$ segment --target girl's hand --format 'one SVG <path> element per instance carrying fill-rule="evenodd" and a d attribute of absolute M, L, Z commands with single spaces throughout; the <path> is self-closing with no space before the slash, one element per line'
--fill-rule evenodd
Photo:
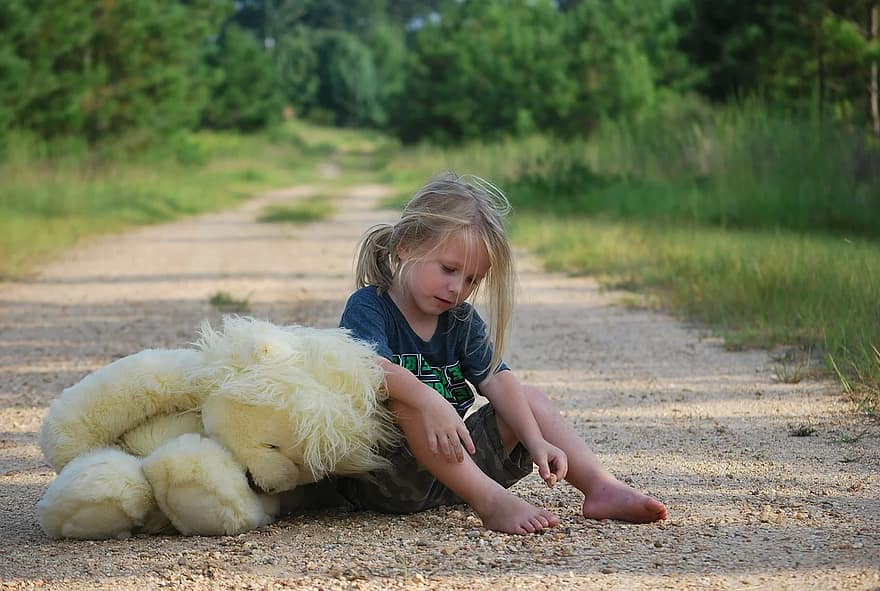
<path fill-rule="evenodd" d="M 567 457 L 564 451 L 543 439 L 532 444 L 528 449 L 533 461 L 538 467 L 540 475 L 547 485 L 552 487 L 556 482 L 564 479 L 567 474 L 568 466 Z"/>
<path fill-rule="evenodd" d="M 426 435 L 429 449 L 434 454 L 442 454 L 448 462 L 462 462 L 464 458 L 462 446 L 472 455 L 476 450 L 469 433 L 463 421 L 454 409 L 443 397 L 431 392 L 425 398 L 419 409 L 419 419 Z"/>

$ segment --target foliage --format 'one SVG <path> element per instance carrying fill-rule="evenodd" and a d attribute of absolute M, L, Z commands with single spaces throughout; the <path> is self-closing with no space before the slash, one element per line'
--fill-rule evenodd
<path fill-rule="evenodd" d="M 169 135 L 196 122 L 206 99 L 206 81 L 201 64 L 206 39 L 215 30 L 231 5 L 222 0 L 196 0 L 184 3 L 174 0 L 144 3 L 137 0 L 119 0 L 97 3 L 87 0 L 66 0 L 62 2 L 37 1 L 5 3 L 0 24 L 2 66 L 10 76 L 10 82 L 4 83 L 0 101 L 20 129 L 27 129 L 45 138 L 78 135 L 93 144 L 106 137 L 134 136 L 134 130 L 145 137 Z"/>
<path fill-rule="evenodd" d="M 301 112 L 316 106 L 318 88 L 320 82 L 316 72 L 317 64 L 317 55 L 311 38 L 312 34 L 308 29 L 300 26 L 295 26 L 286 34 L 276 40 L 272 52 L 272 58 L 276 73 L 276 82 L 280 93 L 286 105 L 295 107 L 297 112 Z"/>
<path fill-rule="evenodd" d="M 204 124 L 209 127 L 222 129 L 228 128 L 250 131 L 270 126 L 281 117 L 281 98 L 275 83 L 273 67 L 268 57 L 252 36 L 233 25 L 228 28 L 214 60 L 216 79 L 212 89 L 212 95 L 204 113 Z"/>
<path fill-rule="evenodd" d="M 576 90 L 572 81 L 565 76 L 569 52 L 565 42 L 563 18 L 548 0 L 493 0 L 484 2 L 445 3 L 440 17 L 426 21 L 413 33 L 411 60 L 407 71 L 405 99 L 394 125 L 404 140 L 416 140 L 425 136 L 441 142 L 497 138 L 512 133 L 527 133 L 541 127 L 559 125 L 573 104 Z"/>
<path fill-rule="evenodd" d="M 318 37 L 316 43 L 318 67 L 323 74 L 320 78 L 317 94 L 317 102 L 321 107 L 334 113 L 335 122 L 343 126 L 370 126 L 383 120 L 385 115 L 379 102 L 380 90 L 380 81 L 371 52 L 359 38 L 350 33 L 338 31 L 324 31 Z"/>
<path fill-rule="evenodd" d="M 567 46 L 575 49 L 570 74 L 577 83 L 577 97 L 568 130 L 580 135 L 591 130 L 603 119 L 635 118 L 654 107 L 661 98 L 661 87 L 672 93 L 688 90 L 692 83 L 693 73 L 688 73 L 687 57 L 678 49 L 680 32 L 672 17 L 682 2 L 678 0 L 664 0 L 647 3 L 635 3 L 622 0 L 584 0 L 577 3 L 568 16 L 571 29 Z"/>
<path fill-rule="evenodd" d="M 880 324 L 876 304 L 880 288 L 880 250 L 876 244 L 796 235 L 784 232 L 721 231 L 662 224 L 548 219 L 538 222 L 523 221 L 516 234 L 521 241 L 542 253 L 551 268 L 601 275 L 607 283 L 656 294 L 666 305 L 724 333 L 729 346 L 766 346 L 780 343 L 819 348 L 825 355 L 847 360 L 847 372 L 867 383 L 880 383 L 880 368 L 872 358 L 872 344 L 880 341 Z"/>
<path fill-rule="evenodd" d="M 290 205 L 272 205 L 267 207 L 258 218 L 260 222 L 271 223 L 293 223 L 300 224 L 323 220 L 334 214 L 336 209 L 328 196 L 318 195 L 306 201 Z"/>
<path fill-rule="evenodd" d="M 878 11 L 877 0 L 785 0 L 767 3 L 750 3 L 733 0 L 690 0 L 677 15 L 685 33 L 681 44 L 693 64 L 706 73 L 698 87 L 701 92 L 715 99 L 744 98 L 758 94 L 775 106 L 809 106 L 824 116 L 843 121 L 867 122 L 870 118 L 869 98 L 865 90 L 876 77 L 871 68 L 880 58 L 880 43 L 871 26 L 872 11 Z"/>
<path fill-rule="evenodd" d="M 428 140 L 450 144 L 542 133 L 568 137 L 587 137 L 608 121 L 635 123 L 696 93 L 721 103 L 758 98 L 772 108 L 810 112 L 823 119 L 880 132 L 877 83 L 880 48 L 876 27 L 877 0 L 784 0 L 768 3 L 745 3 L 732 0 L 659 0 L 645 4 L 614 0 L 403 0 L 157 0 L 149 3 L 136 0 L 8 0 L 0 4 L 0 147 L 10 128 L 53 139 L 82 138 L 90 147 L 125 136 L 130 151 L 200 125 L 248 131 L 274 125 L 284 105 L 288 114 L 345 126 L 382 128 L 409 142 Z"/>

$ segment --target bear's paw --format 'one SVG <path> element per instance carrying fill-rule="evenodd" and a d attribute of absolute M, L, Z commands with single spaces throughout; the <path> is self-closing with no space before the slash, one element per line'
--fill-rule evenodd
<path fill-rule="evenodd" d="M 251 489 L 243 468 L 224 447 L 210 439 L 191 433 L 182 435 L 162 445 L 144 460 L 143 471 L 152 486 L 158 505 L 180 533 L 187 535 L 236 535 L 273 522 L 280 511 L 280 502 L 276 497 L 258 494 Z"/>
<path fill-rule="evenodd" d="M 168 525 L 166 520 L 157 522 L 155 512 L 156 507 L 151 488 L 142 472 L 140 459 L 114 448 L 103 448 L 79 457 L 68 463 L 58 476 L 50 485 L 37 505 L 38 519 L 42 528 L 49 537 L 56 538 L 100 539 L 129 537 L 149 522 L 151 530 L 159 530 Z"/>

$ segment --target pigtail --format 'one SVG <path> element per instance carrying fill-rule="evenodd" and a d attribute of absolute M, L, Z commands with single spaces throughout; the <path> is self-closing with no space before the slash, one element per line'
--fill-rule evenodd
<path fill-rule="evenodd" d="M 392 285 L 394 274 L 392 263 L 393 256 L 392 238 L 394 231 L 394 226 L 390 224 L 377 224 L 369 229 L 362 237 L 358 245 L 355 270 L 356 289 L 367 286 L 376 286 L 382 291 L 387 291 Z"/>

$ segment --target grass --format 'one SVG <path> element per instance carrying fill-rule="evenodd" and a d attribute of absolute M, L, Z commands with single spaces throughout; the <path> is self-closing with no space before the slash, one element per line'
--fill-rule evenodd
<path fill-rule="evenodd" d="M 541 254 L 550 269 L 598 276 L 605 285 L 644 291 L 666 307 L 718 330 L 731 348 L 791 345 L 807 350 L 815 346 L 829 358 L 846 359 L 849 365 L 840 375 L 855 375 L 861 389 L 880 380 L 880 365 L 871 344 L 880 342 L 880 245 L 867 241 L 845 241 L 822 236 L 808 236 L 782 231 L 771 232 L 677 227 L 672 225 L 531 216 L 518 217 L 512 230 L 517 241 Z M 790 369 L 791 378 L 806 371 Z"/>
<path fill-rule="evenodd" d="M 5 180 L 0 186 L 0 277 L 14 278 L 23 274 L 37 262 L 89 235 L 118 231 L 132 226 L 156 223 L 199 212 L 232 206 L 260 191 L 291 183 L 294 176 L 286 163 L 270 154 L 276 147 L 268 144 L 261 150 L 239 147 L 241 154 L 219 154 L 199 166 L 185 165 L 173 160 L 154 162 L 145 159 L 129 161 L 124 160 L 90 163 L 87 156 L 62 160 L 19 159 L 0 165 L 0 175 Z M 215 138 L 205 135 L 196 139 L 211 144 Z"/>
<path fill-rule="evenodd" d="M 0 278 L 19 276 L 36 261 L 88 235 L 233 205 L 263 190 L 318 180 L 325 186 L 377 181 L 393 185 L 399 194 L 385 205 L 398 206 L 434 173 L 446 169 L 479 174 L 500 186 L 514 202 L 513 240 L 537 252 L 551 270 L 595 275 L 606 285 L 640 292 L 640 298 L 700 322 L 723 335 L 728 348 L 785 346 L 803 353 L 812 350 L 822 357 L 863 412 L 880 413 L 880 161 L 880 151 L 858 133 L 748 107 L 712 110 L 687 106 L 637 122 L 604 122 L 591 139 L 563 142 L 539 136 L 456 148 L 402 147 L 378 133 L 320 128 L 294 122 L 261 137 L 206 132 L 180 139 L 171 153 L 147 154 L 133 160 L 102 160 L 97 167 L 88 156 L 33 155 L 20 148 L 0 169 Z M 263 211 L 263 221 L 301 223 L 333 214 L 329 200 L 318 199 Z M 777 362 L 776 378 L 791 383 L 813 374 L 814 368 L 794 358 Z M 227 294 L 214 305 L 235 307 L 241 301 Z M 342 172 L 328 179 L 326 170 Z"/>
<path fill-rule="evenodd" d="M 209 299 L 209 303 L 218 310 L 225 313 L 233 313 L 240 314 L 250 312 L 250 305 L 249 298 L 236 298 L 229 293 L 224 291 L 216 291 Z"/>
<path fill-rule="evenodd" d="M 844 356 L 840 356 L 841 359 L 847 359 L 848 367 L 840 365 L 835 355 L 830 355 L 830 364 L 847 393 L 854 399 L 860 412 L 875 416 L 880 415 L 880 381 L 876 377 L 880 372 L 880 351 L 877 346 L 871 345 L 873 360 L 867 363 L 867 369 L 861 364 Z"/>
<path fill-rule="evenodd" d="M 806 350 L 800 349 L 788 349 L 784 353 L 773 356 L 774 365 L 772 370 L 775 379 L 781 383 L 794 384 L 799 383 L 813 374 L 814 370 L 812 366 L 812 347 Z"/>
<path fill-rule="evenodd" d="M 347 171 L 337 182 L 351 182 L 383 164 L 397 143 L 375 133 L 329 130 L 294 122 L 270 133 L 246 136 L 222 132 L 203 132 L 179 137 L 167 145 L 127 157 L 122 147 L 105 146 L 100 152 L 91 152 L 75 141 L 59 146 L 44 144 L 22 135 L 12 137 L 10 152 L 0 166 L 0 281 L 23 276 L 42 260 L 90 235 L 118 231 L 137 225 L 157 223 L 196 213 L 230 207 L 264 191 L 317 180 L 320 176 L 319 163 L 333 161 Z M 267 212 L 272 221 L 304 221 L 330 215 L 327 204 L 310 203 L 306 206 Z"/>
<path fill-rule="evenodd" d="M 400 153 L 387 164 L 383 179 L 407 190 L 386 204 L 396 206 L 437 169 L 476 172 L 500 185 L 514 203 L 513 239 L 539 253 L 548 268 L 569 273 L 597 275 L 605 285 L 642 292 L 648 300 L 703 324 L 723 335 L 728 348 L 787 346 L 818 353 L 864 412 L 876 415 L 880 406 L 880 360 L 875 349 L 880 343 L 880 149 L 857 130 L 837 129 L 788 114 L 775 114 L 750 106 L 710 111 L 688 107 L 642 122 L 605 122 L 591 139 L 563 142 L 537 137 L 452 150 L 424 147 Z M 791 363 L 777 368 L 782 381 L 800 380 L 814 369 Z"/>
<path fill-rule="evenodd" d="M 266 207 L 259 217 L 259 221 L 267 223 L 286 223 L 303 224 L 322 220 L 332 216 L 337 210 L 328 196 L 319 195 L 299 203 L 291 205 L 273 205 Z"/>

